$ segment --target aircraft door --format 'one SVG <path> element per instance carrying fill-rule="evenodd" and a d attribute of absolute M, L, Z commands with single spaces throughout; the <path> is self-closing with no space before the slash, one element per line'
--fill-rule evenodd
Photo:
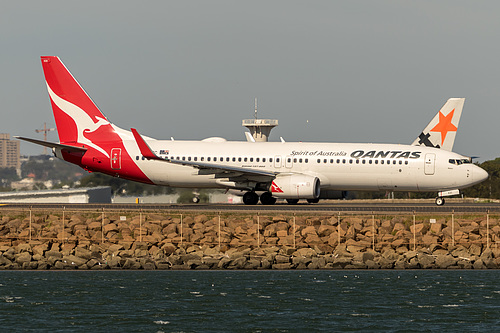
<path fill-rule="evenodd" d="M 111 151 L 111 168 L 114 170 L 120 170 L 121 168 L 121 149 L 119 148 L 113 148 Z"/>
<path fill-rule="evenodd" d="M 287 156 L 285 160 L 285 167 L 288 168 L 292 168 L 293 164 L 293 157 L 291 156 Z"/>
<path fill-rule="evenodd" d="M 425 159 L 424 170 L 425 175 L 433 175 L 435 171 L 435 154 L 431 153 L 425 155 Z"/>
<path fill-rule="evenodd" d="M 280 168 L 281 166 L 281 156 L 275 156 L 274 159 L 274 164 L 275 168 Z"/>

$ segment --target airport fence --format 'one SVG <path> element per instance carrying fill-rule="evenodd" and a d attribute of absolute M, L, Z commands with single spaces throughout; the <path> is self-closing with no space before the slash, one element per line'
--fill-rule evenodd
<path fill-rule="evenodd" d="M 311 247 L 325 253 L 333 252 L 338 245 L 344 245 L 362 251 L 369 249 L 380 251 L 385 247 L 409 251 L 424 247 L 446 247 L 460 245 L 470 248 L 473 244 L 482 248 L 498 248 L 500 241 L 500 214 L 480 213 L 357 213 L 335 212 L 320 215 L 312 213 L 277 214 L 211 212 L 205 213 L 198 212 L 132 211 L 110 210 L 73 210 L 59 209 L 53 210 L 29 208 L 16 210 L 0 209 L 0 243 L 6 245 L 47 242 L 62 244 L 66 243 L 81 244 L 123 244 L 137 242 L 145 242 L 159 247 L 167 243 L 177 247 L 201 246 L 218 247 L 223 250 L 234 247 L 262 248 L 274 246 L 285 246 L 292 249 Z"/>

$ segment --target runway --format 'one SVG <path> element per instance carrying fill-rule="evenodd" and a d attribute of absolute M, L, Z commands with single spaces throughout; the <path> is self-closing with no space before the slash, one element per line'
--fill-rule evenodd
<path fill-rule="evenodd" d="M 399 201 L 401 202 L 376 202 L 372 201 L 366 202 L 359 200 L 354 201 L 339 201 L 314 204 L 301 203 L 294 205 L 283 204 L 267 205 L 221 204 L 99 204 L 95 203 L 89 204 L 67 203 L 11 203 L 1 204 L 0 211 L 3 209 L 7 210 L 18 209 L 24 210 L 32 208 L 38 210 L 42 209 L 91 210 L 100 210 L 111 211 L 116 210 L 137 211 L 142 210 L 147 211 L 156 210 L 182 212 L 236 212 L 285 213 L 326 213 L 330 214 L 338 212 L 364 213 L 377 212 L 375 213 L 392 212 L 409 213 L 413 212 L 446 213 L 488 213 L 486 212 L 496 213 L 500 212 L 500 203 L 449 202 L 442 206 L 438 206 L 431 202 Z"/>

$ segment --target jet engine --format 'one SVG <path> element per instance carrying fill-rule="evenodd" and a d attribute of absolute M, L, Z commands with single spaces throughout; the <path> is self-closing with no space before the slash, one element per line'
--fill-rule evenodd
<path fill-rule="evenodd" d="M 272 183 L 270 190 L 273 197 L 291 199 L 315 199 L 320 197 L 320 181 L 318 177 L 301 174 L 292 174 L 290 175 L 277 176 Z"/>

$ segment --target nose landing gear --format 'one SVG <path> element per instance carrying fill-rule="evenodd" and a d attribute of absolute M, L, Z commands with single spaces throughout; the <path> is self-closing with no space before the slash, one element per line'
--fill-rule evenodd
<path fill-rule="evenodd" d="M 443 206 L 445 203 L 445 199 L 442 197 L 437 197 L 435 200 L 435 204 L 438 206 Z"/>

